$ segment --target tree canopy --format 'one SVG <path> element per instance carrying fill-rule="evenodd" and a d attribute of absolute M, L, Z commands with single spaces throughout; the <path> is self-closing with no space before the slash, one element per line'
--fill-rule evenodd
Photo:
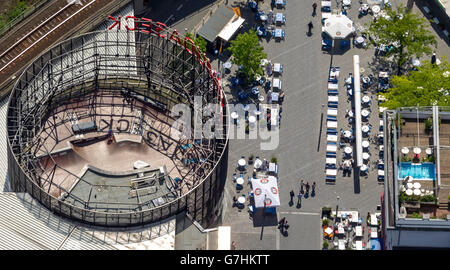
<path fill-rule="evenodd" d="M 428 106 L 438 105 L 439 106 L 450 106 L 450 66 L 444 55 L 439 65 L 433 64 L 429 61 L 425 61 L 421 67 L 419 67 L 417 71 L 411 71 L 409 75 L 397 76 L 393 76 L 392 81 L 393 88 L 388 89 L 386 93 L 381 94 L 387 99 L 379 105 L 391 109 L 395 109 L 401 107 Z"/>
<path fill-rule="evenodd" d="M 377 44 L 394 45 L 394 49 L 387 52 L 386 56 L 393 56 L 397 64 L 399 75 L 402 67 L 409 61 L 410 57 L 414 55 L 418 58 L 425 54 L 430 55 L 436 47 L 437 43 L 434 37 L 427 29 L 427 20 L 412 12 L 407 10 L 402 5 L 395 11 L 388 7 L 386 9 L 386 16 L 381 16 L 374 22 L 372 22 L 366 32 L 372 37 Z"/>
<path fill-rule="evenodd" d="M 206 51 L 206 47 L 207 43 L 205 39 L 203 37 L 199 36 L 195 37 L 193 34 L 188 32 L 189 33 L 186 33 L 185 37 L 187 37 L 194 41 L 195 45 L 199 48 L 200 52 L 205 53 Z"/>
<path fill-rule="evenodd" d="M 254 30 L 250 30 L 249 32 L 240 34 L 235 38 L 237 39 L 231 41 L 231 46 L 227 49 L 232 52 L 232 62 L 242 67 L 242 71 L 248 81 L 254 80 L 256 75 L 263 75 L 263 70 L 261 66 L 261 60 L 267 57 L 266 53 L 264 52 L 264 48 L 260 45 L 258 36 Z"/>

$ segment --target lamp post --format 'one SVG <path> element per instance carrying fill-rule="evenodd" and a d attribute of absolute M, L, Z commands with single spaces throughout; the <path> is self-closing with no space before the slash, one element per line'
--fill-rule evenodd
<path fill-rule="evenodd" d="M 337 203 L 336 207 L 335 220 L 335 224 L 337 222 L 338 210 L 338 203 L 340 198 L 341 197 L 337 196 Z"/>

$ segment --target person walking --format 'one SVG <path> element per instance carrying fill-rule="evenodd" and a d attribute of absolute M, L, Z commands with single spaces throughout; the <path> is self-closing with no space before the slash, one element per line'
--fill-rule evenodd
<path fill-rule="evenodd" d="M 294 199 L 295 194 L 293 190 L 291 190 L 290 193 L 290 202 L 293 203 L 293 197 Z"/>
<path fill-rule="evenodd" d="M 312 16 L 315 17 L 316 15 L 316 13 L 317 3 L 314 2 L 312 6 L 313 7 L 313 11 Z"/>
<path fill-rule="evenodd" d="M 302 178 L 300 185 L 300 193 L 303 194 L 304 192 L 303 188 L 304 186 L 304 181 Z"/>
<path fill-rule="evenodd" d="M 313 24 L 311 20 L 308 24 L 308 35 L 312 35 L 312 32 Z"/>
<path fill-rule="evenodd" d="M 306 193 L 309 193 L 310 186 L 308 182 L 307 182 L 305 186 L 306 188 Z"/>

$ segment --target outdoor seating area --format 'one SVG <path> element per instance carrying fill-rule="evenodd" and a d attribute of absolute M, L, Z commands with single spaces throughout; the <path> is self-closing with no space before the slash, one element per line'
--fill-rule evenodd
<path fill-rule="evenodd" d="M 340 67 L 331 67 L 329 72 L 328 85 L 328 95 L 327 118 L 327 140 L 326 163 L 325 167 L 326 177 L 326 182 L 331 184 L 335 184 L 337 173 L 337 163 L 336 159 L 337 157 L 338 125 L 337 117 L 338 111 L 338 80 L 340 71 Z"/>
<path fill-rule="evenodd" d="M 286 35 L 284 29 L 278 27 L 285 25 L 286 21 L 286 15 L 279 10 L 284 8 L 286 4 L 286 0 L 278 0 L 272 2 L 272 9 L 268 11 L 259 10 L 259 7 L 257 3 L 253 1 L 250 1 L 249 4 L 250 9 L 255 12 L 256 21 L 260 23 L 260 24 L 256 26 L 256 32 L 259 37 L 264 38 L 272 38 L 278 41 L 284 40 Z M 279 11 L 274 11 L 275 7 Z"/>
<path fill-rule="evenodd" d="M 233 197 L 233 207 L 237 207 L 240 212 L 247 206 L 250 218 L 252 218 L 254 212 L 258 209 L 264 209 L 266 214 L 275 214 L 275 208 L 280 206 L 280 201 L 278 189 L 278 165 L 275 158 L 270 161 L 264 158 L 256 157 L 251 156 L 247 162 L 246 156 L 242 156 L 237 163 L 235 172 L 233 174 L 233 181 L 236 185 L 236 196 Z"/>
<path fill-rule="evenodd" d="M 380 249 L 380 244 L 373 241 L 379 241 L 379 222 L 380 214 L 372 215 L 368 217 L 369 222 L 367 225 L 368 229 L 366 231 L 366 226 L 364 225 L 363 220 L 358 211 L 354 210 L 348 211 L 338 211 L 336 216 L 336 211 L 331 211 L 331 209 L 325 212 L 326 207 L 324 206 L 322 214 L 323 249 L 350 250 L 369 250 Z M 369 223 L 372 221 L 369 217 L 373 217 L 373 222 Z"/>

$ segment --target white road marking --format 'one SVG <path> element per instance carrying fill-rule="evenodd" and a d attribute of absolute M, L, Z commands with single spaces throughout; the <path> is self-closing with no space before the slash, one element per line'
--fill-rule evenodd
<path fill-rule="evenodd" d="M 165 25 L 173 16 L 173 14 L 171 14 L 166 20 L 164 23 Z"/>
<path fill-rule="evenodd" d="M 319 213 L 300 212 L 280 212 L 280 214 L 284 214 L 297 215 L 313 215 L 318 216 L 321 214 Z"/>
<path fill-rule="evenodd" d="M 178 11 L 183 7 L 183 4 L 182 4 L 175 10 Z"/>

